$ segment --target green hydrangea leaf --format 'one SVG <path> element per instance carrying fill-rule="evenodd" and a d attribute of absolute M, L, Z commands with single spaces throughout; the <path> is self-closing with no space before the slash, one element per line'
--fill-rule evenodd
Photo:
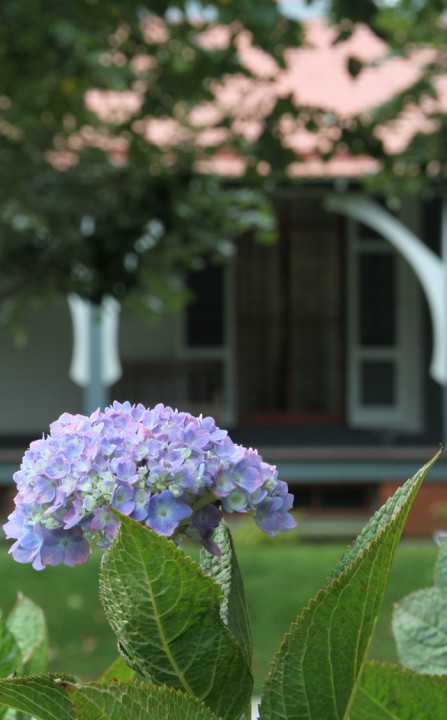
<path fill-rule="evenodd" d="M 230 531 L 225 522 L 221 521 L 214 534 L 213 538 L 221 550 L 221 556 L 215 556 L 202 548 L 200 559 L 200 564 L 205 573 L 221 586 L 223 594 L 223 599 L 221 607 L 221 618 L 234 635 L 241 648 L 248 665 L 251 666 L 252 658 L 252 643 L 249 616 L 246 597 L 243 582 Z"/>
<path fill-rule="evenodd" d="M 409 480 L 395 492 L 373 516 L 361 532 L 350 549 L 341 559 L 337 565 L 334 574 L 335 576 L 343 572 L 352 562 L 377 536 L 383 529 L 387 527 L 393 518 L 403 510 L 404 512 L 404 523 L 414 498 L 428 471 L 434 464 L 441 454 L 440 449 L 431 460 L 426 464 Z"/>
<path fill-rule="evenodd" d="M 193 697 L 198 697 L 216 714 L 229 720 L 239 719 L 250 699 L 253 681 L 250 670 L 239 645 L 221 619 L 222 592 L 220 586 L 202 572 L 199 566 L 172 542 L 129 518 L 117 514 L 121 521 L 118 533 L 104 557 L 100 573 L 100 594 L 107 618 L 118 639 L 119 648 L 123 650 L 125 659 L 132 667 L 154 683 L 180 689 Z"/>
<path fill-rule="evenodd" d="M 425 718 L 431 720 L 444 720 L 447 716 L 447 678 L 420 674 L 396 665 L 384 665 L 374 662 L 369 662 L 365 666 L 359 687 L 350 716 L 350 720 L 414 720 L 418 718 Z"/>
<path fill-rule="evenodd" d="M 433 674 L 447 674 L 447 598 L 436 586 L 425 589 L 419 590 L 407 596 L 393 608 L 392 627 L 396 642 L 399 660 L 406 667 L 423 672 Z"/>
<path fill-rule="evenodd" d="M 65 690 L 65 684 L 74 682 L 73 677 L 53 675 L 41 675 L 11 678 L 0 680 L 0 704 L 30 715 L 39 720 L 76 720 L 73 706 Z"/>
<path fill-rule="evenodd" d="M 14 673 L 20 673 L 22 670 L 22 655 L 18 644 L 13 634 L 2 616 L 0 610 L 0 678 L 4 678 Z"/>
<path fill-rule="evenodd" d="M 5 712 L 3 716 L 0 712 L 0 717 L 4 718 L 4 720 L 25 720 L 23 719 L 29 720 L 29 715 L 25 716 L 22 714 L 18 714 L 16 710 L 4 708 Z"/>
<path fill-rule="evenodd" d="M 441 592 L 447 596 L 447 540 L 443 539 L 440 543 L 440 546 L 435 566 L 435 570 L 434 579 L 436 584 Z"/>
<path fill-rule="evenodd" d="M 113 680 L 123 682 L 129 681 L 133 679 L 135 675 L 135 671 L 126 663 L 122 657 L 118 657 L 107 669 L 100 677 L 100 682 L 109 682 Z"/>
<path fill-rule="evenodd" d="M 395 550 L 411 505 L 426 473 L 437 456 L 398 490 L 372 519 L 338 567 L 336 577 L 314 597 L 289 629 L 272 664 L 263 691 L 260 712 L 260 720 L 344 720 L 348 718 L 359 682 L 366 655 L 378 615 Z"/>
<path fill-rule="evenodd" d="M 217 716 L 198 700 L 191 697 L 180 691 L 162 686 L 156 686 L 139 683 L 120 683 L 106 684 L 100 683 L 67 687 L 67 691 L 75 707 L 77 720 L 122 720 L 127 717 L 136 720 L 218 720 Z"/>
<path fill-rule="evenodd" d="M 23 673 L 32 675 L 42 673 L 47 670 L 48 650 L 48 638 L 47 627 L 44 614 L 41 608 L 23 595 L 19 595 L 18 600 L 9 615 L 6 622 L 8 628 L 13 634 L 21 652 L 23 664 Z"/>

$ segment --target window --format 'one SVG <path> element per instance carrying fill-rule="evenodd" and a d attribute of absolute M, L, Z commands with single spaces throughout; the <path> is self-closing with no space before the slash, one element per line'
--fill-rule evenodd
<path fill-rule="evenodd" d="M 224 275 L 222 266 L 209 266 L 205 270 L 188 273 L 188 287 L 193 295 L 193 299 L 186 308 L 186 346 L 191 347 L 218 347 L 224 345 Z"/>
<path fill-rule="evenodd" d="M 414 275 L 404 259 L 400 256 L 390 243 L 363 225 L 351 221 L 348 252 L 348 422 L 353 427 L 416 432 L 420 425 L 420 374 L 418 362 L 419 312 L 419 290 Z"/>

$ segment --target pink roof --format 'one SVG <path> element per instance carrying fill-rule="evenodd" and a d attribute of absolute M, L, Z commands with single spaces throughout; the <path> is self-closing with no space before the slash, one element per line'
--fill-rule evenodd
<path fill-rule="evenodd" d="M 336 31 L 319 20 L 307 23 L 305 42 L 302 46 L 286 51 L 286 69 L 280 69 L 275 61 L 263 51 L 252 46 L 250 33 L 243 31 L 238 38 L 238 49 L 242 62 L 251 72 L 253 77 L 238 74 L 224 77 L 213 85 L 214 100 L 192 109 L 187 124 L 171 117 L 136 119 L 132 128 L 150 142 L 164 149 L 167 154 L 185 142 L 193 142 L 198 150 L 197 167 L 204 172 L 215 172 L 221 175 L 241 175 L 247 161 L 222 148 L 231 135 L 255 141 L 263 129 L 263 121 L 279 98 L 292 95 L 298 109 L 297 114 L 283 117 L 278 125 L 283 144 L 297 153 L 297 160 L 284 170 L 289 176 L 324 177 L 356 177 L 377 171 L 378 163 L 368 156 L 351 156 L 341 149 L 334 158 L 325 163 L 320 156 L 329 150 L 340 134 L 339 123 L 351 124 L 355 116 L 364 114 L 410 87 L 419 77 L 421 65 L 431 56 L 429 50 L 415 52 L 410 58 L 387 57 L 388 47 L 365 26 L 357 26 L 349 40 L 335 44 Z M 86 96 L 86 103 L 105 124 L 104 131 L 81 130 L 62 148 L 55 148 L 55 152 L 75 153 L 82 145 L 91 142 L 110 151 L 112 161 L 123 162 L 126 151 L 125 142 L 115 134 L 108 138 L 107 124 L 117 126 L 137 116 L 141 107 L 145 87 L 142 81 L 139 89 L 118 93 L 92 89 Z M 438 87 L 438 101 L 426 100 L 422 107 L 410 106 L 399 118 L 376 130 L 389 154 L 403 150 L 416 132 L 430 133 L 435 126 L 426 114 L 436 109 L 447 110 L 447 81 L 440 80 Z M 202 33 L 201 42 L 215 47 L 224 47 L 229 41 L 228 28 L 216 26 Z M 319 132 L 311 132 L 305 127 L 312 109 L 321 109 Z M 348 58 L 355 58 L 368 65 L 354 79 L 347 70 Z M 142 55 L 137 60 L 143 70 L 151 64 L 151 57 Z M 259 172 L 269 173 L 269 165 L 259 158 L 257 164 Z M 215 154 L 201 159 L 200 148 L 216 149 Z M 230 129 L 218 125 L 225 118 L 230 119 Z M 155 27 L 162 42 L 165 26 Z"/>

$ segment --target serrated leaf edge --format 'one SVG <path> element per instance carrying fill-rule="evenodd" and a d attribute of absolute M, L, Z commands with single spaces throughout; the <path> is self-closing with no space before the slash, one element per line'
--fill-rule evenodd
<path fill-rule="evenodd" d="M 181 690 L 164 685 L 159 685 L 151 684 L 136 680 L 131 680 L 127 681 L 110 681 L 105 683 L 100 681 L 94 681 L 86 683 L 67 683 L 66 688 L 68 695 L 71 701 L 71 690 L 79 691 L 85 688 L 97 688 L 103 691 L 106 690 L 108 685 L 123 688 L 131 686 L 140 689 L 150 689 L 152 693 L 169 694 L 173 696 L 182 696 L 186 697 L 199 708 L 203 709 L 212 716 L 213 720 L 221 720 L 220 716 L 216 715 L 211 709 L 207 707 L 205 703 L 195 695 L 191 696 Z M 74 707 L 76 707 L 76 702 L 72 700 Z"/>
<path fill-rule="evenodd" d="M 222 620 L 220 611 L 224 597 L 221 585 L 203 571 L 199 563 L 186 553 L 171 540 L 159 534 L 138 522 L 120 513 L 115 508 L 110 508 L 113 513 L 120 521 L 120 525 L 118 531 L 112 540 L 107 551 L 108 553 L 119 541 L 119 537 L 125 524 L 133 524 L 141 530 L 142 529 L 152 537 L 152 540 L 160 544 L 168 543 L 171 551 L 181 557 L 182 561 L 188 563 L 189 567 L 200 576 L 201 580 L 207 583 L 215 597 L 217 616 L 217 620 L 220 625 L 221 631 L 227 635 L 238 650 L 248 669 L 249 669 L 237 639 L 229 628 Z M 179 669 L 175 660 L 169 650 L 167 654 L 172 666 L 181 682 L 187 694 L 192 698 L 202 700 L 206 698 L 212 686 L 212 680 L 210 685 L 199 698 L 190 687 L 186 679 Z M 105 597 L 100 585 L 99 595 L 104 607 L 103 597 Z M 103 567 L 101 564 L 99 573 L 102 577 Z M 166 647 L 164 649 L 166 653 Z"/>
<path fill-rule="evenodd" d="M 382 527 L 378 534 L 372 537 L 364 547 L 359 548 L 358 552 L 346 566 L 310 599 L 308 603 L 297 617 L 291 624 L 283 637 L 279 647 L 270 663 L 265 682 L 267 681 L 286 644 L 290 641 L 294 632 L 305 617 L 321 602 L 321 596 L 331 591 L 336 591 L 336 585 L 344 581 L 346 574 L 353 572 L 363 560 L 364 556 L 371 548 L 373 544 L 381 543 L 384 536 L 392 529 L 392 523 L 400 512 L 404 512 L 404 523 L 410 510 L 415 497 L 428 471 L 442 453 L 442 447 L 416 474 L 402 485 L 400 489 L 402 491 L 407 483 L 413 482 L 404 503 L 394 509 L 386 524 Z M 356 678 L 354 687 L 343 720 L 349 717 L 349 713 L 361 679 L 362 671 L 366 661 L 368 648 L 372 640 L 373 632 L 372 632 L 365 651 L 364 658 Z M 401 533 L 398 533 L 393 543 L 390 554 L 390 561 L 387 573 L 388 578 L 395 552 Z M 372 517 L 364 529 L 376 518 L 387 504 L 392 502 L 394 494 L 387 501 Z M 353 549 L 362 536 L 361 532 L 354 542 Z M 260 707 L 262 709 L 262 696 Z M 375 625 L 378 620 L 376 616 Z"/>

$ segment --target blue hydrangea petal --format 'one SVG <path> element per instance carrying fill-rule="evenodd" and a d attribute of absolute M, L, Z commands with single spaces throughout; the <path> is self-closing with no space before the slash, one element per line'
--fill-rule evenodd
<path fill-rule="evenodd" d="M 135 506 L 130 516 L 137 521 L 140 522 L 144 521 L 147 517 L 148 513 L 148 505 L 150 496 L 150 492 L 146 489 L 139 489 L 136 490 L 133 498 Z"/>
<path fill-rule="evenodd" d="M 247 497 L 243 490 L 237 488 L 231 492 L 228 496 L 222 499 L 222 505 L 225 511 L 230 513 L 237 512 L 245 512 L 248 506 L 248 502 Z"/>
<path fill-rule="evenodd" d="M 133 501 L 134 493 L 134 489 L 126 483 L 121 483 L 115 487 L 111 501 L 111 505 L 124 515 L 129 515 L 135 510 L 135 502 Z"/>
<path fill-rule="evenodd" d="M 148 516 L 145 524 L 159 534 L 169 537 L 174 533 L 181 521 L 187 518 L 192 514 L 192 510 L 190 506 L 174 498 L 171 492 L 167 490 L 155 495 L 150 498 L 148 509 Z"/>
<path fill-rule="evenodd" d="M 48 566 L 62 564 L 72 567 L 82 563 L 88 559 L 90 552 L 90 548 L 88 542 L 83 536 L 82 530 L 78 527 L 75 527 L 70 530 L 42 530 L 43 542 L 40 551 L 40 558 L 43 565 Z"/>
<path fill-rule="evenodd" d="M 214 505 L 206 505 L 193 513 L 191 519 L 191 525 L 195 527 L 201 533 L 205 534 L 216 529 L 222 519 L 222 514 L 219 508 Z"/>
<path fill-rule="evenodd" d="M 236 483 L 234 479 L 234 472 L 228 469 L 224 470 L 222 468 L 216 475 L 211 489 L 214 495 L 218 497 L 223 498 L 229 495 L 231 491 L 236 488 Z"/>
<path fill-rule="evenodd" d="M 215 507 L 217 498 L 227 512 L 251 512 L 262 529 L 272 533 L 289 529 L 295 523 L 289 512 L 293 501 L 286 484 L 278 480 L 276 468 L 264 462 L 257 452 L 232 442 L 226 431 L 218 428 L 212 418 L 195 417 L 160 404 L 150 409 L 125 403 L 115 403 L 103 412 L 98 409 L 88 417 L 65 413 L 50 426 L 50 435 L 32 442 L 24 455 L 20 469 L 14 476 L 18 491 L 15 510 L 5 525 L 6 536 L 16 541 L 14 551 L 23 562 L 30 561 L 37 569 L 43 567 L 37 538 L 42 531 L 81 532 L 82 545 L 62 545 L 54 540 L 45 540 L 44 559 L 76 564 L 88 555 L 82 532 L 105 548 L 117 531 L 118 521 L 109 510 L 110 503 L 124 513 L 178 542 L 180 535 L 191 530 L 200 534 L 203 543 L 215 551 L 212 537 L 214 530 L 211 515 L 217 518 L 219 511 Z M 209 500 L 210 510 L 203 509 L 203 514 L 192 517 L 192 506 L 201 505 Z"/>

